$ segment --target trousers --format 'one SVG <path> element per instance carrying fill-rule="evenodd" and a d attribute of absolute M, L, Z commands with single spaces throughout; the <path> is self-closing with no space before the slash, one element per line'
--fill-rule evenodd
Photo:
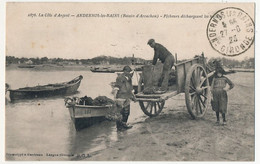
<path fill-rule="evenodd" d="M 163 68 L 162 74 L 159 82 L 159 87 L 160 85 L 162 89 L 166 89 L 167 90 L 168 88 L 169 74 L 174 64 L 174 57 L 172 55 L 168 55 L 170 56 L 167 56 L 164 63 Z"/>
<path fill-rule="evenodd" d="M 124 108 L 122 108 L 120 112 L 122 116 L 121 119 L 117 120 L 116 122 L 117 128 L 120 128 L 124 125 L 122 124 L 126 124 L 128 120 L 128 118 L 130 114 L 130 105 L 125 106 Z"/>

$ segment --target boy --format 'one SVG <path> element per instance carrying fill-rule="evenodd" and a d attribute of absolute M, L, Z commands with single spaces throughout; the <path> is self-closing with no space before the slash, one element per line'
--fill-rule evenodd
<path fill-rule="evenodd" d="M 231 90 L 234 86 L 234 85 L 227 77 L 223 76 L 223 71 L 220 69 L 216 69 L 216 70 L 212 83 L 211 90 L 212 88 L 213 100 L 213 109 L 215 110 L 216 114 L 217 120 L 216 124 L 219 125 L 219 113 L 223 114 L 222 115 L 223 121 L 223 125 L 227 125 L 226 120 L 227 106 L 228 100 L 227 91 Z M 229 88 L 226 87 L 226 84 L 230 85 L 229 86 Z"/>

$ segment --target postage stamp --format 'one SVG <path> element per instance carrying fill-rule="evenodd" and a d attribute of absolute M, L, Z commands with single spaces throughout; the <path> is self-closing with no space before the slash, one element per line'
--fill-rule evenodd
<path fill-rule="evenodd" d="M 207 36 L 209 41 L 211 45 L 215 50 L 223 55 L 228 56 L 236 56 L 241 54 L 248 50 L 254 41 L 254 23 L 252 19 L 246 12 L 239 8 L 231 7 L 227 7 L 216 12 L 211 18 L 208 24 L 207 29 Z"/>

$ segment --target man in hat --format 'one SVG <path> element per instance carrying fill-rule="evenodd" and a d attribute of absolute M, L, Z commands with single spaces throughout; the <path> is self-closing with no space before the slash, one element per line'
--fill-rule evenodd
<path fill-rule="evenodd" d="M 132 80 L 133 73 L 131 68 L 129 66 L 125 66 L 123 69 L 123 73 L 119 75 L 118 76 L 115 83 L 114 92 L 113 92 L 118 106 L 121 108 L 120 113 L 123 116 L 116 120 L 117 130 L 120 131 L 132 128 L 132 126 L 127 125 L 127 121 L 130 114 L 130 100 L 134 100 L 135 102 L 135 96 L 133 91 Z"/>
<path fill-rule="evenodd" d="M 160 90 L 162 91 L 166 91 L 168 90 L 168 86 L 169 74 L 174 64 L 174 56 L 162 45 L 158 43 L 156 43 L 154 39 L 150 39 L 147 44 L 151 46 L 150 47 L 154 49 L 154 55 L 152 64 L 155 65 L 156 65 L 158 58 L 163 64 L 163 69 L 161 78 L 159 84 L 159 86 L 161 86 Z"/>

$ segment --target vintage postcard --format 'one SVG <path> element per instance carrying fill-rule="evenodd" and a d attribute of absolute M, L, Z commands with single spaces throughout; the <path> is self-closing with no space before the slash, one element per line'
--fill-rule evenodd
<path fill-rule="evenodd" d="M 4 156 L 6 161 L 215 161 L 255 161 L 255 21 L 255 3 L 192 3 L 152 2 L 76 2 L 6 2 L 5 101 L 5 151 Z"/>

